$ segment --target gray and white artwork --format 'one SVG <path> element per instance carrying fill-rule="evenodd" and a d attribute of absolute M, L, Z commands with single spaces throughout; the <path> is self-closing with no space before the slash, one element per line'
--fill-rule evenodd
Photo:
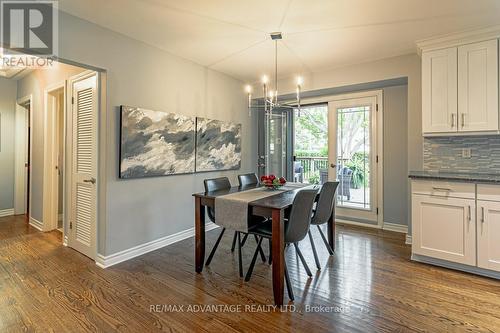
<path fill-rule="evenodd" d="M 180 115 L 125 106 L 121 106 L 121 136 L 120 159 L 120 178 L 137 178 L 178 174 L 191 173 L 195 172 L 195 118 Z"/>
<path fill-rule="evenodd" d="M 196 172 L 224 170 L 230 170 L 239 169 L 241 165 L 241 124 L 237 124 L 216 120 L 212 120 L 204 118 L 197 118 L 196 147 Z"/>

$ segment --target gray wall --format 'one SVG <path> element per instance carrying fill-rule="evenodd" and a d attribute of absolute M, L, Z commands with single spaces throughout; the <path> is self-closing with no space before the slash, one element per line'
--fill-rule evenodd
<path fill-rule="evenodd" d="M 14 135 L 16 96 L 16 81 L 3 78 L 0 78 L 0 126 L 1 124 L 0 133 L 0 210 L 10 209 L 14 208 Z"/>
<path fill-rule="evenodd" d="M 0 151 L 0 210 L 14 208 L 14 125 L 16 110 L 16 81 L 4 78 L 0 78 Z"/>
<path fill-rule="evenodd" d="M 108 123 L 100 134 L 106 150 L 100 157 L 106 159 L 107 182 L 105 186 L 105 219 L 101 219 L 98 238 L 98 253 L 108 255 L 194 227 L 194 201 L 191 194 L 203 190 L 203 178 L 227 176 L 236 184 L 238 173 L 256 171 L 257 153 L 256 116 L 248 117 L 242 82 L 225 75 L 172 55 L 163 51 L 62 12 L 60 18 L 60 58 L 106 69 L 107 73 L 107 106 L 100 116 L 100 121 Z M 119 152 L 119 108 L 120 104 L 236 122 L 242 124 L 242 166 L 240 170 L 133 180 L 118 180 Z"/>
<path fill-rule="evenodd" d="M 500 173 L 500 137 L 496 136 L 468 136 L 464 137 L 446 137 L 424 138 L 424 169 L 431 171 L 471 172 L 486 173 Z M 471 158 L 462 158 L 462 148 L 471 148 Z"/>
<path fill-rule="evenodd" d="M 52 69 L 39 69 L 35 70 L 23 78 L 17 81 L 17 97 L 20 98 L 32 95 L 33 101 L 31 108 L 31 114 L 33 127 L 32 130 L 32 150 L 31 173 L 31 209 L 30 216 L 38 221 L 43 222 L 43 196 L 44 152 L 44 93 L 45 89 L 52 85 L 65 81 L 72 76 L 82 72 L 83 69 L 68 65 L 56 63 Z"/>
<path fill-rule="evenodd" d="M 404 158 L 407 154 L 408 146 L 407 99 L 408 87 L 405 85 L 384 88 L 384 158 L 383 163 L 384 191 L 384 222 L 390 223 L 407 225 L 408 199 L 407 201 L 408 189 L 408 160 Z"/>

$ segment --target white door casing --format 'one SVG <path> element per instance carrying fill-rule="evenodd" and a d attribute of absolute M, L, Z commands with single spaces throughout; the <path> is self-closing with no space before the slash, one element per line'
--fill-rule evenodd
<path fill-rule="evenodd" d="M 71 106 L 72 138 L 71 181 L 71 207 L 68 245 L 92 259 L 96 259 L 97 213 L 97 164 L 97 133 L 98 105 L 97 82 L 97 73 L 92 72 L 70 79 L 69 84 L 72 100 Z"/>

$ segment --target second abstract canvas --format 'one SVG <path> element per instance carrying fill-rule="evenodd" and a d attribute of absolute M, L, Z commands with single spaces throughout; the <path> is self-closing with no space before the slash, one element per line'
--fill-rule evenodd
<path fill-rule="evenodd" d="M 196 135 L 196 172 L 214 171 L 239 169 L 241 165 L 241 124 L 237 124 L 203 118 L 197 118 Z"/>

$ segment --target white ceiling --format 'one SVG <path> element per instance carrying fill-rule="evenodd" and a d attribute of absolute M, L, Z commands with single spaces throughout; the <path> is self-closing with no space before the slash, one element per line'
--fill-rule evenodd
<path fill-rule="evenodd" d="M 415 41 L 433 36 L 495 25 L 500 21 L 500 0 L 494 0 L 105 0 L 59 0 L 59 7 L 66 12 L 162 49 L 174 54 L 248 82 L 256 81 L 263 74 L 273 74 L 273 44 L 268 36 L 271 31 L 283 31 L 284 39 L 279 45 L 280 77 L 319 71 L 383 58 L 416 52 Z"/>

